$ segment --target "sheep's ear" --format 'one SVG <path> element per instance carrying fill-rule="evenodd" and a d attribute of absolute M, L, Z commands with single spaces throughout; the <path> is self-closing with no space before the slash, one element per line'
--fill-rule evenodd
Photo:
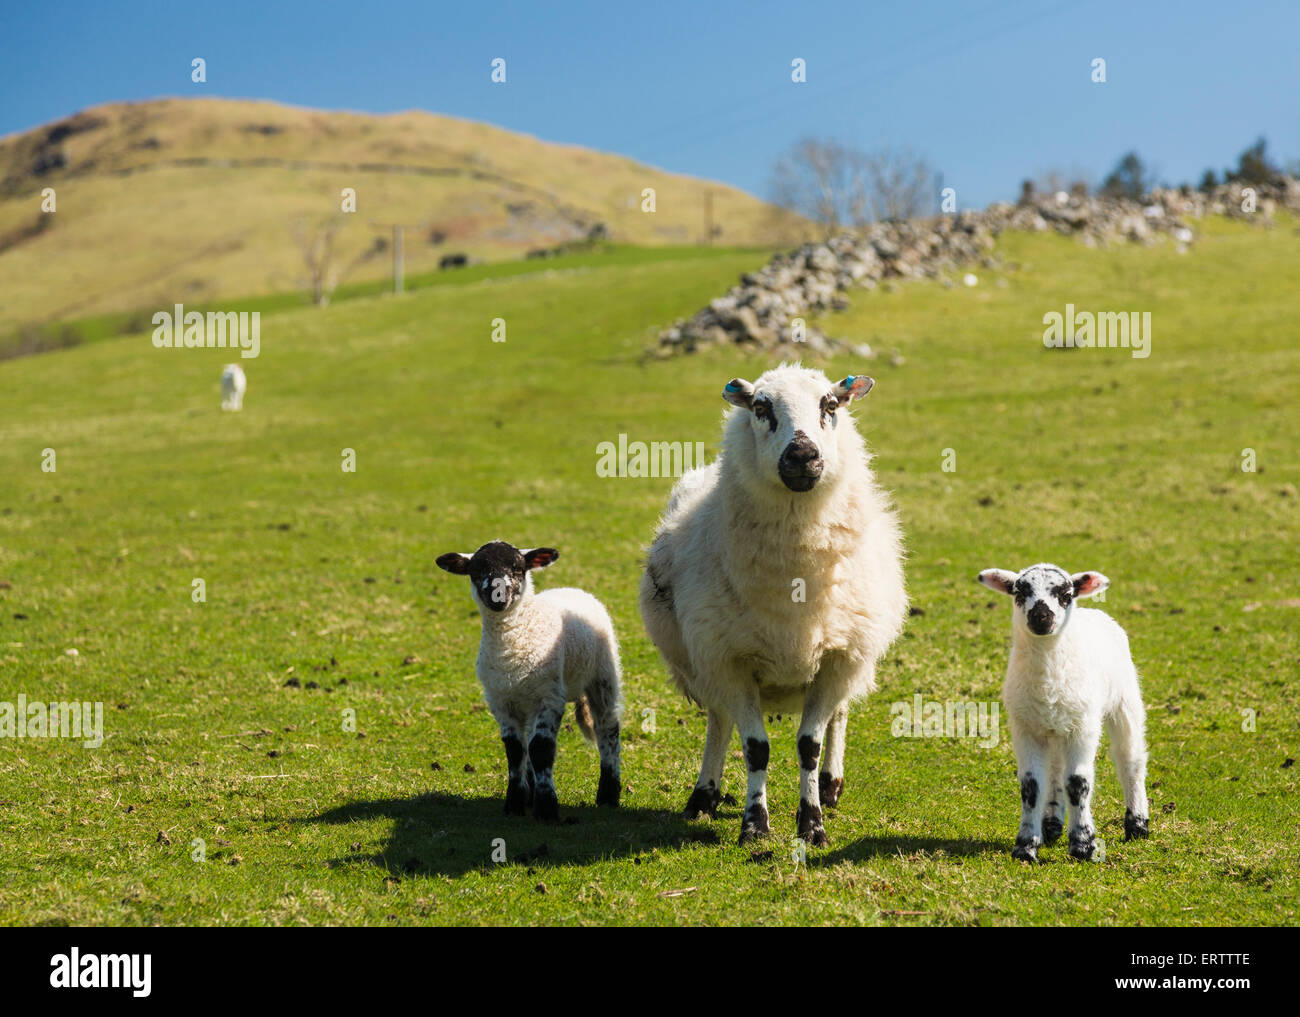
<path fill-rule="evenodd" d="M 553 548 L 535 548 L 521 552 L 525 563 L 525 569 L 544 568 L 554 563 L 558 559 L 559 551 Z"/>
<path fill-rule="evenodd" d="M 977 578 L 980 583 L 993 590 L 1005 594 L 1011 594 L 1013 585 L 1017 577 L 1017 573 L 1003 569 L 992 568 L 981 571 Z"/>
<path fill-rule="evenodd" d="M 728 382 L 723 391 L 723 397 L 731 404 L 746 410 L 752 409 L 752 403 L 754 392 L 754 386 L 749 382 L 740 378 L 735 378 Z"/>
<path fill-rule="evenodd" d="M 874 385 L 874 379 L 864 375 L 857 376 L 853 375 L 848 375 L 836 385 L 834 391 L 840 405 L 846 405 L 855 399 L 865 397 Z"/>
<path fill-rule="evenodd" d="M 461 575 L 468 575 L 468 568 L 471 557 L 462 553 L 450 552 L 437 557 L 436 564 L 442 569 L 450 573 Z"/>
<path fill-rule="evenodd" d="M 1105 590 L 1109 584 L 1109 579 L 1099 572 L 1090 571 L 1073 574 L 1072 579 L 1075 598 L 1080 598 L 1092 596 Z"/>

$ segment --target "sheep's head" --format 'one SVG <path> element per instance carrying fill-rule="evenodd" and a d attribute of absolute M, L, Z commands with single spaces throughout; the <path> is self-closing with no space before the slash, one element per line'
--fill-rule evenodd
<path fill-rule="evenodd" d="M 559 552 L 552 548 L 538 548 L 521 550 L 504 541 L 495 541 L 483 545 L 471 555 L 453 552 L 440 555 L 436 560 L 437 565 L 445 571 L 470 578 L 473 595 L 481 606 L 492 612 L 503 612 L 519 601 L 530 585 L 528 573 L 531 569 L 545 567 L 557 560 Z"/>
<path fill-rule="evenodd" d="M 1015 598 L 1014 624 L 1023 626 L 1033 636 L 1046 636 L 1059 634 L 1068 622 L 1076 599 L 1091 596 L 1107 588 L 1109 579 L 1097 571 L 1082 572 L 1071 575 L 1055 565 L 1043 563 L 1031 566 L 1019 573 L 993 568 L 982 571 L 977 578 L 984 586 Z"/>
<path fill-rule="evenodd" d="M 785 365 L 762 374 L 754 384 L 739 378 L 729 381 L 722 392 L 729 403 L 747 412 L 752 433 L 756 466 L 764 479 L 795 492 L 810 492 L 819 482 L 834 476 L 839 466 L 841 444 L 837 433 L 849 402 L 866 395 L 875 383 L 869 376 L 851 374 L 839 383 L 831 383 L 821 371 Z"/>

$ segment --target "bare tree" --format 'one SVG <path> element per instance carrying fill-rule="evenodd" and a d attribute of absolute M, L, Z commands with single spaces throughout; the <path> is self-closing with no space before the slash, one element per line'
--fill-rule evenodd
<path fill-rule="evenodd" d="M 869 154 L 841 144 L 834 139 L 803 138 L 779 159 L 773 169 L 771 191 L 774 203 L 817 222 L 827 235 L 847 227 L 858 228 L 874 220 L 913 218 L 927 211 L 935 178 L 927 162 L 907 151 L 880 150 Z"/>
<path fill-rule="evenodd" d="M 387 248 L 387 242 L 381 237 L 375 237 L 371 244 L 349 263 L 342 265 L 336 260 L 335 238 L 344 224 L 343 218 L 335 217 L 314 226 L 304 219 L 291 223 L 290 230 L 298 244 L 308 276 L 313 302 L 316 306 L 326 306 L 338 284 L 360 265 L 383 253 Z"/>

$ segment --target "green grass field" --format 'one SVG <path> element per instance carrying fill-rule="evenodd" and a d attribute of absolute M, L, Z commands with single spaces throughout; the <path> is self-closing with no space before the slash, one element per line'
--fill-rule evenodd
<path fill-rule="evenodd" d="M 1005 271 L 980 270 L 975 289 L 919 284 L 855 295 L 853 308 L 821 324 L 905 359 L 827 363 L 827 373 L 870 372 L 878 386 L 854 412 L 904 520 L 915 615 L 881 668 L 881 691 L 851 714 L 845 799 L 826 821 L 832 843 L 796 865 L 791 852 L 798 779 L 793 717 L 772 720 L 770 855 L 737 846 L 739 808 L 697 825 L 678 818 L 699 764 L 704 718 L 672 690 L 636 613 L 638 565 L 672 481 L 596 477 L 596 443 L 610 439 L 717 442 L 724 381 L 771 365 L 718 352 L 661 363 L 641 356 L 656 327 L 691 312 L 764 260 L 752 252 L 587 265 L 556 273 L 482 279 L 266 316 L 242 414 L 218 411 L 221 351 L 154 350 L 146 333 L 0 364 L 0 700 L 102 700 L 106 741 L 96 750 L 66 739 L 0 740 L 0 922 L 51 924 L 1295 924 L 1300 920 L 1296 799 L 1300 729 L 1300 511 L 1297 431 L 1300 235 L 1210 222 L 1189 255 L 1164 246 L 1096 251 L 1057 236 L 1004 236 Z M 1105 606 L 1129 631 L 1149 708 L 1151 840 L 1124 844 L 1118 784 L 1102 757 L 1094 808 L 1107 860 L 1072 864 L 1059 844 L 1033 869 L 1009 858 L 1020 808 L 1009 734 L 987 749 L 970 739 L 891 737 L 892 701 L 997 700 L 1009 641 L 1009 606 L 973 582 L 978 569 L 1046 560 L 1111 576 Z M 625 679 L 624 809 L 595 812 L 596 755 L 574 730 L 562 733 L 556 770 L 564 823 L 502 818 L 505 760 L 473 673 L 480 626 L 464 581 L 436 570 L 434 556 L 500 538 L 562 549 L 540 585 L 583 585 L 607 603 L 622 637 Z M 1082 309 L 1152 311 L 1153 352 L 1043 349 L 1041 316 L 1069 302 Z M 733 752 L 725 791 L 742 788 L 743 765 Z M 506 319 L 507 341 L 490 341 L 492 319 Z M 356 473 L 340 470 L 343 449 L 356 450 Z M 1259 471 L 1242 472 L 1243 449 L 1254 449 Z M 57 473 L 41 471 L 45 448 L 56 450 Z M 191 600 L 193 579 L 206 581 L 206 603 Z"/>

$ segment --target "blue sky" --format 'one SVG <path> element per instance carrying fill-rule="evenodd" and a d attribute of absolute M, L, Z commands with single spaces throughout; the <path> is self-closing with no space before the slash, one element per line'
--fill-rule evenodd
<path fill-rule="evenodd" d="M 303 106 L 383 112 L 417 108 L 481 120 L 541 137 L 624 154 L 666 169 L 725 181 L 766 197 L 773 160 L 801 135 L 831 136 L 862 148 L 909 147 L 931 160 L 966 208 L 1014 196 L 1021 178 L 1052 169 L 1081 169 L 1099 181 L 1124 151 L 1135 147 L 1166 181 L 1196 180 L 1207 165 L 1221 169 L 1261 133 L 1280 160 L 1300 160 L 1300 3 L 1268 2 L 1234 7 L 1202 0 L 1145 3 L 1078 0 L 859 2 L 798 2 L 509 3 L 457 2 L 333 4 L 286 2 L 8 3 L 0 19 L 0 136 L 106 101 L 192 95 L 271 99 Z M 190 59 L 207 60 L 207 84 L 190 83 Z M 1090 63 L 1097 56 L 1107 60 L 1107 83 L 1092 84 Z M 507 60 L 507 84 L 490 83 L 490 61 Z M 791 59 L 807 61 L 807 84 L 790 82 Z"/>

